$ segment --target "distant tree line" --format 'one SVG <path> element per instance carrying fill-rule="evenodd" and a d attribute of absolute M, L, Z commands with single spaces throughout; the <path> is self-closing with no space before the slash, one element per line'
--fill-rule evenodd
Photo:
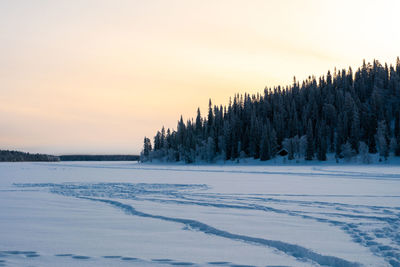
<path fill-rule="evenodd" d="M 181 116 L 176 130 L 162 129 L 156 133 L 152 144 L 150 139 L 145 137 L 141 160 L 148 161 L 155 159 L 166 161 L 182 161 L 189 163 L 200 161 L 212 162 L 218 159 L 231 160 L 248 157 L 264 161 L 273 158 L 282 150 L 286 152 L 289 160 L 303 158 L 307 160 L 317 159 L 325 162 L 327 153 L 334 153 L 336 157 L 348 159 L 359 154 L 365 162 L 369 161 L 369 155 L 378 153 L 383 161 L 391 154 L 400 156 L 400 61 L 398 57 L 395 66 L 382 65 L 376 59 L 371 64 L 364 61 L 354 74 L 352 69 L 329 72 L 324 76 L 317 78 L 313 76 L 300 83 L 294 79 L 292 86 L 266 88 L 263 94 L 254 94 L 235 95 L 226 106 L 213 106 L 210 99 L 207 116 L 203 117 L 198 108 L 196 118 L 185 122 Z"/>
<path fill-rule="evenodd" d="M 138 161 L 140 157 L 137 155 L 61 155 L 59 157 L 61 161 Z"/>
<path fill-rule="evenodd" d="M 59 157 L 50 155 L 42 154 L 33 154 L 24 152 L 16 151 L 4 150 L 0 150 L 0 162 L 12 162 L 33 161 L 37 161 L 48 162 L 59 161 L 60 159 Z"/>

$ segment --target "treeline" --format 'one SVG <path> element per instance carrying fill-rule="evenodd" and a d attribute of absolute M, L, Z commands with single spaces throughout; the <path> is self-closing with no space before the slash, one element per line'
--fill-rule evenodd
<path fill-rule="evenodd" d="M 398 57 L 395 66 L 382 65 L 376 59 L 371 63 L 364 62 L 354 73 L 352 69 L 329 72 L 324 76 L 317 78 L 313 76 L 300 83 L 294 79 L 292 86 L 266 88 L 263 94 L 254 94 L 235 95 L 226 106 L 213 106 L 210 99 L 207 116 L 203 117 L 198 109 L 196 118 L 185 122 L 181 116 L 176 130 L 162 129 L 156 133 L 152 144 L 150 139 L 145 137 L 141 160 L 148 161 L 155 159 L 166 161 L 182 161 L 189 163 L 200 161 L 212 162 L 218 159 L 227 160 L 249 157 L 262 160 L 268 160 L 283 152 L 288 154 L 288 160 L 303 158 L 307 160 L 317 159 L 325 162 L 327 153 L 334 153 L 336 157 L 349 159 L 359 154 L 368 163 L 370 153 L 374 154 L 379 153 L 380 159 L 385 160 L 391 154 L 400 156 L 400 61 Z"/>
<path fill-rule="evenodd" d="M 34 161 L 49 162 L 60 161 L 60 158 L 56 156 L 43 154 L 33 154 L 24 152 L 16 151 L 4 150 L 0 150 L 0 162 L 11 162 Z"/>
<path fill-rule="evenodd" d="M 138 161 L 140 157 L 137 155 L 61 155 L 59 157 L 61 161 Z"/>

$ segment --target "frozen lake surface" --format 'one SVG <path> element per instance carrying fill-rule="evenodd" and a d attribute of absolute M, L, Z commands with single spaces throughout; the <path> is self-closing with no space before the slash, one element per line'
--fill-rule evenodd
<path fill-rule="evenodd" d="M 176 165 L 151 165 L 128 162 L 61 162 L 57 163 L 0 163 L 0 266 L 244 266 L 400 266 L 400 165 L 353 165 L 258 166 L 222 165 L 198 166 Z"/>

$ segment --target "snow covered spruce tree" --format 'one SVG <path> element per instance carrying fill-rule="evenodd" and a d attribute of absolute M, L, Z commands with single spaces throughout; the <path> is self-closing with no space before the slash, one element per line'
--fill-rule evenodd
<path fill-rule="evenodd" d="M 313 76 L 300 83 L 294 79 L 292 86 L 265 88 L 263 94 L 235 94 L 227 106 L 213 106 L 210 99 L 206 116 L 202 117 L 200 109 L 197 110 L 196 118 L 185 121 L 181 117 L 175 130 L 161 128 L 154 137 L 152 149 L 150 139 L 145 138 L 142 156 L 143 161 L 154 159 L 165 161 L 183 161 L 189 163 L 198 161 L 213 162 L 217 160 L 235 160 L 246 157 L 264 160 L 271 159 L 284 149 L 288 154 L 288 159 L 326 160 L 327 153 L 335 153 L 336 157 L 349 159 L 362 152 L 363 161 L 370 162 L 366 153 L 379 153 L 383 161 L 390 153 L 400 156 L 400 61 L 398 57 L 395 65 L 380 64 L 376 59 L 371 63 L 364 62 L 354 73 L 352 69 L 329 72 L 324 76 L 317 78 Z"/>
<path fill-rule="evenodd" d="M 141 162 L 151 161 L 151 154 L 152 148 L 150 139 L 146 137 L 144 137 L 144 146 L 142 151 L 140 157 Z"/>

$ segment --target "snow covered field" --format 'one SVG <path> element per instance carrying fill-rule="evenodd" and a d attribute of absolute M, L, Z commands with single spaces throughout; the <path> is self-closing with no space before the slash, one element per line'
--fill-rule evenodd
<path fill-rule="evenodd" d="M 180 265 L 213 266 L 320 266 L 400 266 L 400 166 L 390 165 L 378 165 L 242 166 L 213 165 L 207 166 L 167 165 L 144 165 L 131 162 L 63 162 L 59 163 L 0 163 L 0 266 L 176 266 Z"/>

